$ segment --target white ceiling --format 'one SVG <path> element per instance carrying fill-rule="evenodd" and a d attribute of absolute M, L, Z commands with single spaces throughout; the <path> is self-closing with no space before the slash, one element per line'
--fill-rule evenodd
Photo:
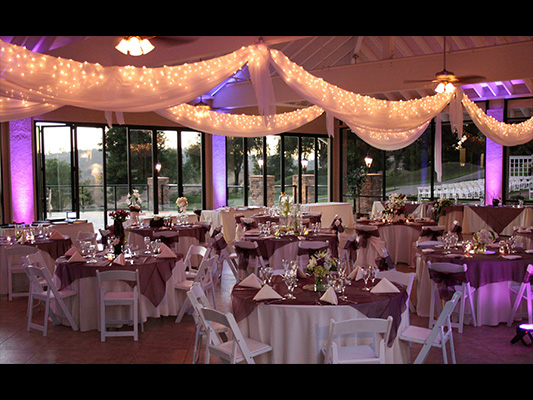
<path fill-rule="evenodd" d="M 139 57 L 125 56 L 113 48 L 122 37 L 116 36 L 0 36 L 2 40 L 42 53 L 80 61 L 97 62 L 104 66 L 127 65 L 154 67 L 192 62 L 227 54 L 241 47 L 256 43 L 261 40 L 270 47 L 281 51 L 294 62 L 313 74 L 344 89 L 388 100 L 403 100 L 422 97 L 433 93 L 434 85 L 425 83 L 405 83 L 406 80 L 433 79 L 435 73 L 444 69 L 444 46 L 445 40 L 443 36 L 205 36 L 157 36 L 151 40 L 156 47 L 150 54 Z M 533 93 L 533 36 L 446 36 L 446 69 L 459 76 L 470 75 L 480 75 L 486 78 L 483 83 L 469 84 L 461 87 L 471 100 L 517 97 L 531 97 Z M 217 108 L 240 108 L 254 105 L 254 97 L 246 67 L 240 73 L 203 96 Z M 290 90 L 273 71 L 275 94 L 279 105 L 298 107 L 307 106 L 306 102 Z"/>

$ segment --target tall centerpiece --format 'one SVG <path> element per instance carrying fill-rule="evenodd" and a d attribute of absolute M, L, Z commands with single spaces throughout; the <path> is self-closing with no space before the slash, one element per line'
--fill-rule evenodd
<path fill-rule="evenodd" d="M 108 213 L 109 215 L 114 221 L 114 231 L 113 233 L 115 237 L 111 243 L 114 247 L 115 256 L 122 253 L 122 248 L 125 243 L 125 233 L 124 229 L 123 224 L 127 218 L 130 214 L 129 212 L 122 209 Z"/>
<path fill-rule="evenodd" d="M 293 224 L 292 220 L 294 217 L 293 213 L 294 205 L 294 200 L 292 196 L 289 196 L 282 192 L 279 198 L 279 223 L 280 229 L 284 231 L 288 231 Z"/>
<path fill-rule="evenodd" d="M 186 197 L 178 197 L 176 201 L 176 206 L 178 207 L 179 213 L 183 214 L 186 213 L 187 208 L 188 204 L 188 201 Z"/>
<path fill-rule="evenodd" d="M 452 199 L 440 198 L 436 201 L 433 206 L 434 218 L 435 222 L 438 223 L 441 216 L 445 216 L 446 212 L 443 208 L 447 206 L 450 206 L 454 204 L 454 200 Z"/>
<path fill-rule="evenodd" d="M 314 275 L 315 279 L 315 283 L 314 288 L 315 291 L 323 291 L 327 290 L 327 285 L 323 284 L 323 278 L 327 277 L 331 271 L 337 271 L 337 262 L 336 258 L 331 256 L 327 250 L 323 250 L 316 253 L 310 257 L 307 267 L 307 272 Z"/>
<path fill-rule="evenodd" d="M 131 215 L 132 223 L 135 225 L 139 224 L 139 215 L 141 212 L 142 201 L 138 190 L 137 189 L 133 189 L 133 193 L 132 194 L 128 193 L 128 204 Z"/>
<path fill-rule="evenodd" d="M 473 242 L 473 249 L 474 253 L 479 254 L 485 254 L 487 245 L 494 243 L 496 240 L 496 233 L 489 229 L 481 229 L 473 234 L 472 240 Z"/>

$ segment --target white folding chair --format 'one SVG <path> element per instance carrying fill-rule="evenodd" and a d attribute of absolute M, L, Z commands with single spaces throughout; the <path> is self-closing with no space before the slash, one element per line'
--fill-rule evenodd
<path fill-rule="evenodd" d="M 142 332 L 144 329 L 143 323 L 139 321 L 139 310 L 140 292 L 139 275 L 138 271 L 120 270 L 100 271 L 96 271 L 98 286 L 98 292 L 101 341 L 105 343 L 106 337 L 133 336 L 134 340 L 138 341 L 138 327 L 140 322 Z M 106 315 L 108 307 L 121 307 L 123 306 L 130 307 L 129 314 L 129 318 L 108 319 Z M 111 326 L 123 325 L 124 324 L 132 324 L 132 330 L 115 330 L 109 331 L 106 327 Z M 116 284 L 120 281 L 135 285 L 130 290 L 115 289 Z"/>
<path fill-rule="evenodd" d="M 204 257 L 199 267 L 198 272 L 193 280 L 186 279 L 180 282 L 175 285 L 175 290 L 178 290 L 188 292 L 195 283 L 198 283 L 204 292 L 210 291 L 212 296 L 213 304 L 214 308 L 216 308 L 216 298 L 212 274 L 212 270 L 215 268 L 217 260 L 217 256 L 214 256 L 208 259 Z M 175 323 L 180 323 L 185 313 L 191 309 L 192 305 L 187 296 L 179 310 Z"/>
<path fill-rule="evenodd" d="M 23 257 L 38 252 L 36 247 L 15 244 L 5 248 L 5 252 L 7 260 L 8 296 L 9 301 L 12 301 L 13 297 L 25 297 L 29 295 L 29 291 L 19 292 L 15 292 L 13 288 L 13 275 L 25 276 L 25 271 L 23 265 Z"/>
<path fill-rule="evenodd" d="M 463 333 L 464 318 L 467 299 L 469 306 L 471 315 L 473 322 L 473 326 L 477 326 L 475 311 L 473 303 L 473 296 L 475 289 L 471 287 L 470 283 L 466 275 L 467 267 L 466 263 L 462 265 L 458 264 L 442 262 L 436 263 L 427 262 L 431 281 L 430 315 L 429 318 L 429 328 L 432 328 L 436 322 L 435 313 L 435 307 L 440 314 L 440 303 L 439 288 L 434 276 L 441 274 L 449 275 L 456 274 L 460 279 L 461 283 L 454 285 L 453 290 L 462 292 L 461 302 L 458 319 L 458 322 L 452 322 L 452 326 L 458 328 L 459 333 Z"/>
<path fill-rule="evenodd" d="M 456 291 L 450 300 L 445 305 L 437 321 L 432 329 L 410 325 L 403 331 L 399 334 L 398 338 L 406 342 L 422 344 L 422 348 L 414 361 L 414 364 L 423 364 L 427 358 L 428 354 L 432 347 L 442 348 L 444 364 L 448 364 L 448 358 L 447 354 L 446 343 L 449 342 L 451 354 L 452 363 L 456 364 L 451 321 L 450 316 L 456 307 L 462 296 L 462 292 Z"/>
<path fill-rule="evenodd" d="M 410 301 L 410 298 L 416 274 L 414 273 L 406 273 L 398 271 L 394 269 L 383 271 L 378 271 L 376 274 L 376 278 L 381 279 L 386 278 L 390 281 L 403 285 L 406 289 L 408 297 L 406 301 L 407 308 L 408 306 L 411 312 L 415 312 L 414 307 Z"/>
<path fill-rule="evenodd" d="M 377 267 L 376 260 L 382 256 L 382 248 L 386 247 L 386 244 L 380 236 L 378 226 L 358 224 L 356 227 L 356 233 L 358 236 L 358 245 L 356 262 L 358 266 L 367 266 L 371 265 Z"/>
<path fill-rule="evenodd" d="M 193 357 L 193 363 L 197 362 L 200 353 L 201 345 L 201 341 L 200 337 L 206 335 L 207 331 L 206 324 L 202 317 L 200 310 L 205 307 L 212 308 L 200 284 L 196 281 L 187 293 L 188 298 L 194 310 L 193 317 L 195 321 L 196 328 L 195 337 L 195 341 Z M 214 329 L 218 333 L 228 332 L 228 328 L 214 322 L 212 324 Z"/>
<path fill-rule="evenodd" d="M 373 318 L 363 318 L 340 321 L 330 320 L 330 324 L 328 340 L 326 347 L 320 350 L 325 364 L 385 364 L 385 351 L 389 338 L 393 320 L 391 315 L 387 319 Z M 341 344 L 338 338 L 350 336 L 355 337 L 358 335 L 370 336 L 368 334 L 372 335 L 372 341 L 370 344 L 352 345 Z"/>
<path fill-rule="evenodd" d="M 233 274 L 237 282 L 240 282 L 241 279 L 238 272 L 237 258 L 237 254 L 231 252 L 224 238 L 223 233 L 219 232 L 214 235 L 210 240 L 207 246 L 211 249 L 210 254 L 218 253 L 217 266 L 216 270 L 221 272 L 225 261 Z M 221 249 L 215 249 L 215 246 L 219 246 L 221 243 Z M 216 227 L 214 233 L 217 231 L 222 227 Z"/>
<path fill-rule="evenodd" d="M 185 274 L 187 279 L 194 279 L 198 272 L 198 268 L 200 264 L 202 259 L 208 254 L 208 248 L 204 246 L 200 245 L 191 244 L 183 261 L 185 269 Z"/>
<path fill-rule="evenodd" d="M 76 295 L 76 292 L 67 289 L 59 290 L 54 283 L 52 278 L 47 268 L 41 268 L 31 265 L 25 265 L 24 269 L 30 281 L 30 288 L 28 302 L 28 321 L 27 328 L 29 332 L 32 328 L 43 332 L 43 336 L 47 336 L 48 324 L 48 318 L 50 317 L 55 325 L 59 325 L 61 321 L 56 317 L 61 316 L 51 308 L 51 303 L 55 301 L 68 321 L 73 330 L 77 331 L 78 327 L 66 305 L 63 299 Z M 45 304 L 45 308 L 44 321 L 43 326 L 33 322 L 33 304 L 34 300 L 39 300 Z"/>
<path fill-rule="evenodd" d="M 221 358 L 225 363 L 235 364 L 244 361 L 249 364 L 255 364 L 254 356 L 255 357 L 273 350 L 271 346 L 265 343 L 243 336 L 232 313 L 223 313 L 214 309 L 206 307 L 199 309 L 207 328 L 207 334 L 205 358 L 205 364 L 209 364 L 211 354 Z M 214 322 L 229 329 L 229 334 L 224 339 L 216 332 Z"/>
<path fill-rule="evenodd" d="M 42 254 L 38 251 L 34 253 L 32 253 L 22 257 L 22 262 L 23 266 L 28 266 L 32 265 L 41 269 L 48 268 L 48 266 Z M 34 307 L 29 301 L 28 304 L 27 317 L 29 314 L 31 307 L 35 308 L 35 307 L 39 306 L 40 302 L 40 300 Z M 47 287 L 46 279 L 40 279 L 40 282 L 43 288 Z"/>
<path fill-rule="evenodd" d="M 527 268 L 526 272 L 522 281 L 519 285 L 513 282 L 509 288 L 512 292 L 516 293 L 516 297 L 509 318 L 507 325 L 511 326 L 513 322 L 517 312 L 518 308 L 523 300 L 526 300 L 527 307 L 528 313 L 528 323 L 533 325 L 533 315 L 532 311 L 533 295 L 531 289 L 531 281 L 533 274 L 533 265 L 529 264 Z"/>

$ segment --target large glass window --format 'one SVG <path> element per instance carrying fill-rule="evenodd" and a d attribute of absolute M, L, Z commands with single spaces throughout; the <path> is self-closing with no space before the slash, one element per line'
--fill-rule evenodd
<path fill-rule="evenodd" d="M 328 201 L 329 197 L 328 138 L 324 136 L 285 134 L 255 138 L 242 138 L 226 137 L 226 157 L 228 205 L 232 206 L 253 205 L 262 205 L 271 206 L 276 204 L 279 195 L 283 192 L 294 197 L 296 201 L 303 203 L 311 203 L 319 201 Z"/>

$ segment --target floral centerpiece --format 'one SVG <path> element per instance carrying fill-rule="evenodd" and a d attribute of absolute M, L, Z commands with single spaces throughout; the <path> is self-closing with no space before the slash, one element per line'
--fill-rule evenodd
<path fill-rule="evenodd" d="M 315 291 L 323 291 L 327 289 L 325 285 L 322 284 L 322 279 L 328 276 L 331 271 L 337 271 L 337 259 L 331 256 L 327 250 L 323 250 L 316 253 L 310 257 L 307 267 L 307 272 L 314 275 L 315 279 Z"/>
<path fill-rule="evenodd" d="M 438 222 L 441 216 L 445 216 L 446 214 L 445 210 L 443 210 L 443 207 L 450 206 L 454 204 L 454 199 L 449 199 L 441 198 L 435 202 L 433 206 L 434 216 L 435 222 L 439 223 Z"/>
<path fill-rule="evenodd" d="M 142 202 L 139 192 L 137 189 L 133 189 L 133 193 L 131 194 L 129 193 L 127 197 L 128 199 L 128 203 L 130 212 L 141 212 L 141 208 Z"/>
<path fill-rule="evenodd" d="M 124 209 L 120 209 L 109 213 L 109 215 L 114 221 L 114 228 L 113 235 L 114 233 L 114 238 L 111 243 L 114 247 L 114 251 L 116 255 L 122 253 L 122 247 L 125 243 L 125 233 L 123 225 L 130 213 Z"/>
<path fill-rule="evenodd" d="M 473 234 L 472 238 L 474 245 L 474 252 L 479 254 L 479 253 L 483 254 L 486 250 L 486 246 L 495 242 L 496 240 L 496 233 L 489 229 L 481 229 Z"/>
<path fill-rule="evenodd" d="M 188 205 L 188 201 L 186 197 L 178 197 L 176 201 L 176 205 L 179 209 L 180 214 L 181 213 L 185 213 Z"/>
<path fill-rule="evenodd" d="M 406 213 L 406 208 L 405 203 L 406 199 L 406 195 L 404 194 L 393 193 L 389 196 L 389 200 L 386 202 L 385 207 L 382 213 L 385 215 L 399 216 Z"/>
<path fill-rule="evenodd" d="M 292 196 L 289 196 L 282 192 L 279 198 L 280 207 L 280 215 L 284 217 L 288 217 L 291 213 L 294 205 L 294 200 Z"/>

